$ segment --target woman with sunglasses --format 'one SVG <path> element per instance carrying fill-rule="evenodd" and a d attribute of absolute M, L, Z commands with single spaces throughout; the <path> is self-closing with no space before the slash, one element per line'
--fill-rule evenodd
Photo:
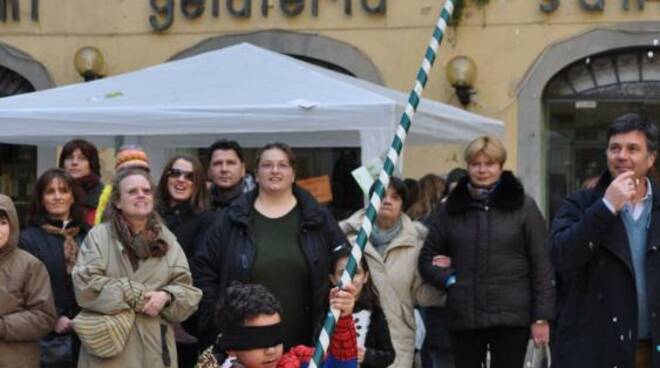
<path fill-rule="evenodd" d="M 209 197 L 207 188 L 205 184 L 206 178 L 204 168 L 197 158 L 182 153 L 171 158 L 164 167 L 163 173 L 159 181 L 157 195 L 157 210 L 167 226 L 175 235 L 189 260 L 195 253 L 214 217 L 213 212 L 208 209 Z M 178 353 L 179 367 L 185 368 L 194 366 L 197 360 L 198 350 L 197 340 L 177 324 L 175 332 Z M 185 326 L 196 324 L 192 321 L 188 321 Z"/>
<path fill-rule="evenodd" d="M 208 209 L 209 203 L 209 196 L 206 184 L 206 175 L 203 167 L 197 158 L 182 153 L 171 158 L 165 166 L 158 184 L 157 201 L 157 209 L 167 226 L 176 236 L 187 257 L 192 257 L 207 228 L 213 220 L 213 213 Z"/>

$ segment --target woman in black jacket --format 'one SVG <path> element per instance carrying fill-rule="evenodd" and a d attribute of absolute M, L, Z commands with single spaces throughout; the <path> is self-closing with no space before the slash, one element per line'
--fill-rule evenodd
<path fill-rule="evenodd" d="M 203 247 L 196 255 L 193 265 L 193 274 L 195 285 L 204 291 L 198 314 L 199 331 L 205 345 L 215 342 L 217 328 L 211 317 L 230 282 L 236 280 L 246 283 L 260 283 L 267 287 L 281 302 L 283 309 L 282 319 L 285 332 L 285 348 L 301 344 L 313 345 L 317 328 L 325 314 L 329 289 L 330 259 L 333 249 L 347 244 L 345 237 L 328 211 L 319 205 L 311 195 L 295 185 L 295 156 L 290 147 L 282 143 L 273 143 L 265 146 L 257 155 L 256 167 L 257 189 L 243 195 L 224 210 L 209 231 Z"/>
<path fill-rule="evenodd" d="M 549 322 L 554 316 L 555 293 L 553 283 L 553 271 L 545 245 L 546 226 L 542 216 L 532 198 L 526 195 L 520 182 L 509 171 L 502 171 L 507 154 L 500 141 L 492 137 L 481 137 L 470 143 L 465 152 L 465 159 L 468 164 L 468 178 L 461 180 L 445 202 L 434 214 L 428 236 L 421 252 L 419 260 L 420 273 L 429 282 L 447 291 L 448 326 L 457 368 L 478 368 L 485 359 L 487 346 L 491 346 L 491 368 L 522 367 L 529 334 L 537 344 L 547 344 L 549 337 Z"/>
<path fill-rule="evenodd" d="M 159 182 L 157 192 L 157 210 L 167 226 L 175 235 L 189 262 L 199 247 L 206 233 L 214 218 L 213 214 L 208 208 L 209 199 L 204 168 L 197 158 L 187 155 L 181 154 L 173 157 L 166 164 Z M 197 339 L 189 334 L 177 324 L 175 328 L 175 337 L 177 342 L 178 364 L 180 368 L 192 368 L 196 363 L 199 351 L 199 347 Z M 194 317 L 182 324 L 193 333 L 196 325 Z"/>
<path fill-rule="evenodd" d="M 172 157 L 166 164 L 158 184 L 157 201 L 157 210 L 167 226 L 176 236 L 178 241 L 190 261 L 199 247 L 208 228 L 213 221 L 214 215 L 209 209 L 209 196 L 206 184 L 206 178 L 204 168 L 197 158 L 187 155 L 182 154 Z"/>
<path fill-rule="evenodd" d="M 19 241 L 20 247 L 32 254 L 44 263 L 50 276 L 58 319 L 52 333 L 42 340 L 42 367 L 64 367 L 75 366 L 78 356 L 79 342 L 72 329 L 72 320 L 79 311 L 74 294 L 71 273 L 78 254 L 79 247 L 89 228 L 85 221 L 85 209 L 83 203 L 84 194 L 77 181 L 63 169 L 50 169 L 40 176 L 35 185 L 29 210 L 29 226 L 21 232 Z"/>

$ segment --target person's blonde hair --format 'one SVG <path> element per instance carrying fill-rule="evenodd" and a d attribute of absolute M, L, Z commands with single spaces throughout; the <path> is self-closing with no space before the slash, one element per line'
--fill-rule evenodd
<path fill-rule="evenodd" d="M 503 166 L 507 157 L 507 152 L 502 143 L 498 138 L 491 136 L 483 136 L 474 140 L 468 144 L 464 152 L 464 158 L 466 163 L 470 163 L 478 154 L 482 153 Z"/>

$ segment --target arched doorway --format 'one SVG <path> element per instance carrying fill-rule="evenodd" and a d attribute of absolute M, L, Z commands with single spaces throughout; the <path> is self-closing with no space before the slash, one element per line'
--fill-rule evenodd
<path fill-rule="evenodd" d="M 552 78 L 545 89 L 543 98 L 548 132 L 547 159 L 549 196 L 548 200 L 550 217 L 554 215 L 566 195 L 578 189 L 591 179 L 601 174 L 606 167 L 605 149 L 606 145 L 606 131 L 609 125 L 616 117 L 629 112 L 636 112 L 653 118 L 660 115 L 660 48 L 654 47 L 617 49 L 593 55 L 573 63 Z"/>
<path fill-rule="evenodd" d="M 30 82 L 22 76 L 15 72 L 1 65 L 0 66 L 0 98 L 35 91 L 35 89 Z"/>
<path fill-rule="evenodd" d="M 26 220 L 26 214 L 31 194 L 31 190 L 36 180 L 38 157 L 37 146 L 6 144 L 0 142 L 0 193 L 9 195 L 15 203 L 22 225 Z M 0 43 L 0 98 L 20 94 L 51 87 L 53 83 L 51 78 L 44 66 L 23 52 L 7 45 Z"/>
<path fill-rule="evenodd" d="M 518 164 L 517 171 L 527 191 L 536 199 L 550 220 L 550 202 L 560 196 L 555 192 L 557 177 L 551 183 L 548 165 L 549 159 L 550 132 L 548 128 L 549 117 L 544 97 L 547 88 L 554 77 L 591 57 L 633 49 L 652 51 L 654 38 L 660 33 L 660 24 L 656 22 L 639 22 L 635 23 L 624 23 L 608 27 L 592 29 L 576 36 L 553 44 L 547 47 L 530 68 L 523 80 L 517 93 L 518 99 Z M 583 102 L 580 107 L 588 107 L 590 102 Z M 591 77 L 587 69 L 586 76 Z M 576 89 L 583 92 L 588 89 Z M 601 111 L 596 107 L 595 111 Z"/>

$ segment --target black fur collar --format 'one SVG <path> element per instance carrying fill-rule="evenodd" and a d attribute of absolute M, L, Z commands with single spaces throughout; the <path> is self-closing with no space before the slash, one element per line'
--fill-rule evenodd
<path fill-rule="evenodd" d="M 524 205 L 525 195 L 523 187 L 519 180 L 509 171 L 504 171 L 501 176 L 500 180 L 489 197 L 489 205 L 495 208 L 509 211 L 517 209 Z M 466 177 L 458 183 L 457 187 L 450 194 L 446 202 L 446 208 L 449 213 L 454 214 L 466 212 L 473 204 L 473 200 L 469 193 L 467 186 L 470 178 Z"/>

